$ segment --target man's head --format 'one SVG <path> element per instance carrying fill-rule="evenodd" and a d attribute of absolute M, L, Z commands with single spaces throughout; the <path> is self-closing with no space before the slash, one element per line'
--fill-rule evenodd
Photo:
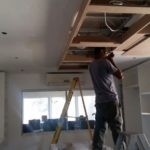
<path fill-rule="evenodd" d="M 94 55 L 95 59 L 105 58 L 106 56 L 106 49 L 104 48 L 96 47 L 94 51 Z"/>

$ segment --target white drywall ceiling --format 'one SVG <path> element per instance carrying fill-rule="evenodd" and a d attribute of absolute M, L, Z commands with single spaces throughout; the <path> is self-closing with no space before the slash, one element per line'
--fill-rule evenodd
<path fill-rule="evenodd" d="M 82 1 L 80 0 L 0 0 L 0 66 L 0 70 L 4 71 L 13 72 L 25 71 L 26 72 L 52 71 L 57 70 L 60 59 L 63 53 L 64 48 L 65 44 L 72 21 L 73 17 L 79 8 Z M 125 67 L 134 64 L 135 62 L 131 56 L 130 57 L 117 55 L 115 58 L 117 63 L 122 67 Z M 3 35 L 1 32 L 7 32 L 7 35 Z M 137 57 L 136 61 L 141 61 L 142 58 L 138 59 Z"/>

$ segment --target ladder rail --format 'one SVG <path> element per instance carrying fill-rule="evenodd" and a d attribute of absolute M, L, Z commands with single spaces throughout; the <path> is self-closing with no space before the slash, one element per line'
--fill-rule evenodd
<path fill-rule="evenodd" d="M 78 83 L 81 96 L 82 100 L 83 107 L 85 112 L 86 120 L 88 128 L 90 139 L 91 141 L 92 139 L 92 133 L 88 119 L 88 117 L 86 109 L 84 100 L 83 95 L 81 88 L 81 86 L 80 81 L 78 77 L 74 77 L 76 78 L 73 78 L 72 82 L 66 97 L 66 101 L 63 108 L 59 121 L 54 134 L 51 141 L 51 144 L 57 144 L 58 140 L 60 136 L 61 132 L 64 122 L 65 118 L 66 118 L 68 109 L 73 95 L 73 92 L 77 84 Z"/>
<path fill-rule="evenodd" d="M 52 139 L 51 144 L 56 144 L 57 143 L 60 136 L 61 130 L 63 126 L 64 119 L 65 119 L 67 111 L 69 107 L 73 93 L 74 88 L 75 89 L 78 79 L 79 78 L 74 78 L 71 83 L 71 85 L 69 91 L 67 95 L 65 104 L 62 111 L 59 121 L 59 122 L 56 129 Z"/>
<path fill-rule="evenodd" d="M 79 88 L 81 97 L 84 110 L 86 118 L 87 125 L 90 138 L 91 141 L 93 137 L 92 134 L 92 133 L 88 119 L 87 111 L 86 108 L 83 95 L 81 88 L 80 79 L 78 83 L 79 84 Z"/>

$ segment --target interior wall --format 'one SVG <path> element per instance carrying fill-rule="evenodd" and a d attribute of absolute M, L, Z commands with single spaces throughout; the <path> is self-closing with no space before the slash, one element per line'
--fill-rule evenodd
<path fill-rule="evenodd" d="M 143 132 L 147 137 L 147 138 L 150 144 L 150 79 L 149 81 L 150 73 L 149 67 L 150 65 L 150 61 L 148 61 L 138 66 L 138 76 L 140 88 L 140 94 L 141 110 L 142 122 Z"/>
<path fill-rule="evenodd" d="M 0 122 L 0 144 L 4 139 L 4 126 L 5 118 L 4 114 L 5 110 L 5 106 L 4 102 L 5 98 L 5 73 L 4 72 L 0 72 L 0 119 L 1 117 Z"/>
<path fill-rule="evenodd" d="M 49 150 L 50 140 L 52 136 L 52 132 L 42 133 L 34 133 L 26 134 L 22 135 L 22 126 L 21 128 L 22 120 L 22 90 L 51 90 L 55 88 L 55 90 L 68 89 L 68 87 L 60 87 L 56 89 L 56 87 L 51 87 L 46 85 L 46 78 L 45 74 L 25 74 L 22 73 L 18 74 L 7 74 L 6 79 L 6 97 L 5 102 L 6 106 L 5 117 L 6 115 L 5 122 L 5 128 L 6 130 L 4 143 L 0 144 L 0 150 Z M 88 142 L 89 140 L 88 132 L 86 131 L 81 131 L 77 130 L 79 131 L 74 131 L 62 132 L 61 136 L 60 141 L 64 143 L 73 142 Z M 92 86 L 90 82 L 90 79 L 87 75 L 85 78 L 87 82 L 86 83 L 83 88 L 91 88 Z M 108 145 L 112 145 L 112 139 L 110 135 L 110 133 L 109 132 L 106 136 L 106 143 L 108 143 Z"/>
<path fill-rule="evenodd" d="M 146 136 L 148 141 L 149 141 L 150 144 L 150 115 L 142 115 L 142 120 L 143 132 Z"/>

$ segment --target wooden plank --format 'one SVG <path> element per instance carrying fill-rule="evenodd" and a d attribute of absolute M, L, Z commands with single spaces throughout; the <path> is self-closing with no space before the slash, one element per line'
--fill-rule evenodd
<path fill-rule="evenodd" d="M 142 30 L 139 32 L 145 34 L 150 34 L 150 24 Z"/>
<path fill-rule="evenodd" d="M 132 36 L 127 40 L 125 41 L 124 42 L 114 49 L 114 51 L 123 51 L 129 48 L 136 43 L 137 43 L 142 39 L 144 35 L 142 34 L 136 34 Z"/>
<path fill-rule="evenodd" d="M 89 5 L 87 9 L 87 12 L 91 14 L 104 13 L 104 12 L 107 13 L 117 13 L 115 14 L 119 13 L 120 15 L 120 13 L 129 14 L 150 14 L 150 7 L 145 7 L 129 6 L 114 6 L 110 5 L 112 6 L 108 5 L 109 6 L 105 5 L 95 5 L 91 4 L 93 5 Z"/>
<path fill-rule="evenodd" d="M 149 57 L 150 55 L 150 38 L 147 38 L 146 40 L 141 43 L 137 45 L 129 51 L 128 50 L 125 54 L 124 52 L 124 55 L 141 56 Z"/>
<path fill-rule="evenodd" d="M 120 45 L 120 44 L 115 43 L 111 42 L 81 42 L 79 43 L 72 43 L 71 46 L 72 47 L 84 48 L 89 47 L 116 47 Z"/>
<path fill-rule="evenodd" d="M 130 0 L 126 0 L 126 1 L 123 0 L 124 5 L 127 6 L 137 6 L 137 7 L 142 5 L 146 6 L 150 6 L 150 2 L 148 1 L 144 2 L 146 3 L 144 5 L 143 1 L 137 1 L 133 0 L 135 1 Z M 90 4 L 94 5 L 92 4 L 97 5 L 108 5 L 112 6 L 113 4 L 110 3 L 110 0 L 92 0 Z"/>
<path fill-rule="evenodd" d="M 81 7 L 76 18 L 74 25 L 70 34 L 68 37 L 68 39 L 66 45 L 64 49 L 64 53 L 61 59 L 62 62 L 64 58 L 67 53 L 68 50 L 70 45 L 71 44 L 74 37 L 75 37 L 79 30 L 82 24 L 87 12 L 87 10 L 86 10 L 88 5 L 89 5 L 91 0 L 83 0 L 82 6 Z M 61 62 L 60 63 L 61 65 Z"/>
<path fill-rule="evenodd" d="M 62 65 L 58 68 L 61 70 L 82 70 L 80 69 L 85 70 L 87 70 L 88 69 L 88 65 L 80 65 L 78 66 L 74 65 L 70 66 L 69 64 L 69 66 L 65 65 Z"/>
<path fill-rule="evenodd" d="M 84 47 L 82 48 L 89 47 L 116 47 L 120 45 L 120 43 L 119 43 L 114 40 L 112 40 L 107 37 L 90 36 L 89 36 L 78 36 L 74 38 L 73 43 L 69 46 L 72 47 Z"/>
<path fill-rule="evenodd" d="M 73 55 L 70 54 L 68 55 L 66 55 L 64 60 L 61 62 L 70 62 L 71 63 L 76 62 L 80 63 L 91 62 L 93 59 L 93 57 L 82 55 L 75 55 L 71 54 Z"/>
<path fill-rule="evenodd" d="M 116 41 L 111 39 L 107 37 L 97 36 L 77 36 L 73 39 L 73 43 L 87 42 L 111 42 L 118 43 Z"/>
<path fill-rule="evenodd" d="M 138 33 L 149 25 L 150 25 L 150 15 L 144 15 L 141 19 L 133 24 L 128 31 L 124 34 L 122 38 L 123 38 L 123 42 L 124 41 L 128 39 L 133 35 L 137 33 Z"/>
<path fill-rule="evenodd" d="M 121 50 L 127 49 L 132 45 L 136 43 L 134 42 L 137 42 L 142 39 L 144 35 L 143 34 L 139 34 L 140 32 L 141 31 L 145 28 L 150 24 L 150 15 L 144 15 L 141 19 L 131 26 L 129 30 L 122 36 L 123 43 L 120 45 L 115 49 L 116 51 Z"/>

